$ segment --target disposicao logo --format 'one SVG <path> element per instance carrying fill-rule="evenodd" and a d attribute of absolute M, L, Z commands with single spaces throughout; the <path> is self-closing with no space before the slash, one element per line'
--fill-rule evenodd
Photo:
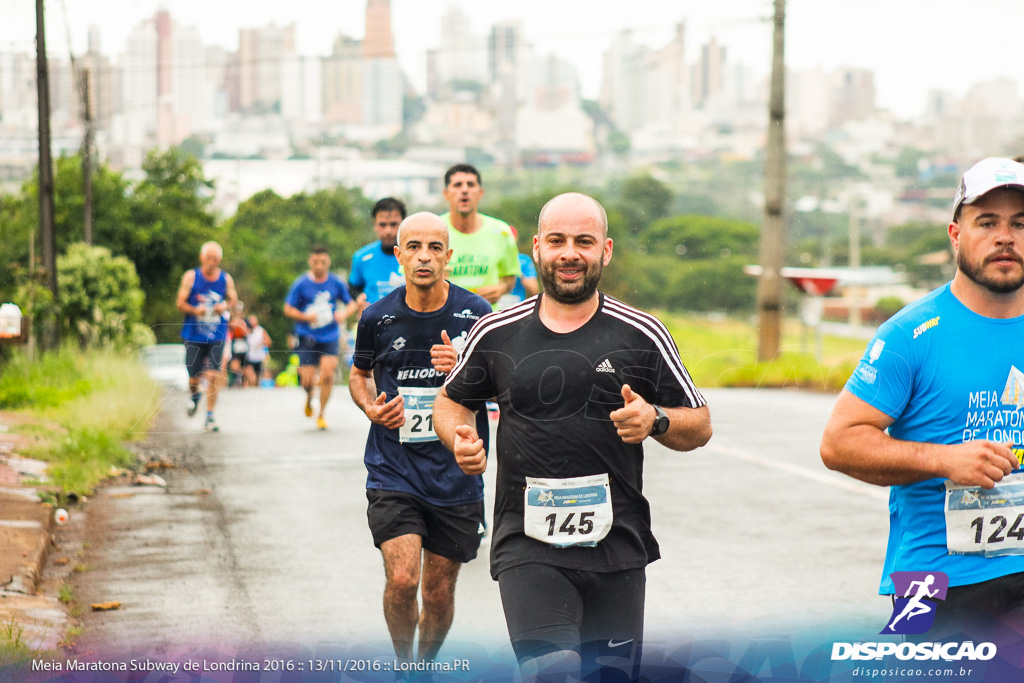
<path fill-rule="evenodd" d="M 890 574 L 895 588 L 893 611 L 880 635 L 917 635 L 925 633 L 933 626 L 939 601 L 945 600 L 949 582 L 948 575 L 938 571 L 924 572 L 894 572 Z M 987 661 L 994 658 L 997 653 L 996 645 L 990 642 L 977 643 L 967 642 L 838 642 L 833 644 L 831 660 L 878 660 L 890 655 L 902 660 Z"/>
<path fill-rule="evenodd" d="M 945 573 L 937 571 L 930 572 L 894 572 L 889 575 L 895 585 L 894 607 L 887 623 L 879 634 L 893 634 L 916 635 L 925 633 L 933 626 L 938 600 L 945 600 L 949 580 Z"/>

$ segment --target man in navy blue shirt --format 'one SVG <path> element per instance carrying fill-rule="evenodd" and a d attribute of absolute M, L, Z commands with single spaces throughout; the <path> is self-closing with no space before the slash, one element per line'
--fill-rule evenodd
<path fill-rule="evenodd" d="M 432 404 L 446 374 L 451 371 L 474 323 L 492 310 L 490 304 L 481 297 L 446 281 L 443 276 L 451 255 L 447 225 L 432 213 L 419 213 L 404 219 L 398 232 L 396 254 L 404 270 L 405 284 L 365 309 L 359 321 L 349 389 L 354 402 L 372 422 L 366 445 L 368 519 L 375 546 L 382 551 L 386 576 L 383 608 L 397 657 L 411 660 L 417 625 L 419 629 L 418 661 L 434 659 L 443 642 L 454 615 L 454 590 L 460 564 L 475 559 L 483 530 L 484 511 L 482 477 L 464 474 L 433 431 Z M 475 419 L 479 433 L 487 435 L 487 411 L 480 410 Z M 422 608 L 416 601 L 422 576 Z"/>
<path fill-rule="evenodd" d="M 295 321 L 295 334 L 298 339 L 299 371 L 300 384 L 306 391 L 305 415 L 310 418 L 313 414 L 312 400 L 316 385 L 316 374 L 319 369 L 320 400 L 317 426 L 321 431 L 326 429 L 325 409 L 331 393 L 339 350 L 339 323 L 343 323 L 356 308 L 343 281 L 330 271 L 330 256 L 324 247 L 314 247 L 309 258 L 310 270 L 294 282 L 286 298 L 284 314 Z"/>

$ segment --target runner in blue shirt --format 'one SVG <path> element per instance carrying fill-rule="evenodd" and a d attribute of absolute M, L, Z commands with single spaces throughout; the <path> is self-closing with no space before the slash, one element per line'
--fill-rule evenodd
<path fill-rule="evenodd" d="M 880 327 L 836 403 L 820 446 L 825 465 L 869 483 L 890 487 L 890 533 L 880 590 L 883 595 L 896 592 L 891 572 L 944 572 L 950 581 L 945 600 L 938 602 L 931 640 L 937 627 L 944 633 L 971 632 L 991 617 L 1024 617 L 1024 475 L 1019 471 L 1024 445 L 1024 374 L 1024 201 L 1024 166 L 1007 158 L 981 160 L 963 176 L 948 231 L 958 267 L 952 281 L 909 306 Z"/>
<path fill-rule="evenodd" d="M 532 258 L 527 254 L 520 252 L 518 257 L 521 273 L 516 279 L 511 292 L 500 297 L 498 302 L 497 309 L 502 310 L 539 293 L 539 286 L 536 268 Z M 513 226 L 509 226 L 513 236 L 517 238 L 517 229 Z"/>
<path fill-rule="evenodd" d="M 184 340 L 191 398 L 186 413 L 191 417 L 196 413 L 201 396 L 200 383 L 204 377 L 207 384 L 207 413 L 204 430 L 217 432 L 219 428 L 214 418 L 214 411 L 218 390 L 222 379 L 221 364 L 228 331 L 227 316 L 238 300 L 232 278 L 219 267 L 224 254 L 220 244 L 211 241 L 202 245 L 200 252 L 200 267 L 188 271 L 183 275 L 177 295 L 176 308 L 186 315 L 181 335 Z"/>
<path fill-rule="evenodd" d="M 348 284 L 350 293 L 356 297 L 362 307 L 376 302 L 405 282 L 400 273 L 398 260 L 394 252 L 399 224 L 406 216 L 406 207 L 400 200 L 388 197 L 378 201 L 372 209 L 373 222 L 377 240 L 361 248 L 353 255 Z"/>
<path fill-rule="evenodd" d="M 295 321 L 295 334 L 300 342 L 298 346 L 300 383 L 306 391 L 305 413 L 308 418 L 313 415 L 312 399 L 316 386 L 315 376 L 319 369 L 320 400 L 317 427 L 321 430 L 327 429 L 325 411 L 332 389 L 339 350 L 340 326 L 356 308 L 343 281 L 330 271 L 331 258 L 323 246 L 312 249 L 308 262 L 311 269 L 294 282 L 286 298 L 284 314 Z"/>
<path fill-rule="evenodd" d="M 382 552 L 386 577 L 384 612 L 397 657 L 411 660 L 417 624 L 420 632 L 416 661 L 432 660 L 439 650 L 453 619 L 455 583 L 460 566 L 476 557 L 484 521 L 482 477 L 464 474 L 433 431 L 432 404 L 446 374 L 453 368 L 473 324 L 492 309 L 486 300 L 443 279 L 451 255 L 447 225 L 432 213 L 418 213 L 404 220 L 398 233 L 399 253 L 406 284 L 364 310 L 359 322 L 349 390 L 354 402 L 372 422 L 366 445 L 368 519 L 375 546 Z M 477 413 L 476 427 L 487 435 L 486 410 Z M 422 576 L 422 610 L 416 603 Z"/>

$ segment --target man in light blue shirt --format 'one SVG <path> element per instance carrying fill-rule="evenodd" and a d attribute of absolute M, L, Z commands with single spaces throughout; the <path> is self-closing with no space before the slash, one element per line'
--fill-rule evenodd
<path fill-rule="evenodd" d="M 1024 473 L 1018 472 L 1024 453 L 1024 343 L 1024 165 L 1008 159 L 989 158 L 964 173 L 947 230 L 959 266 L 952 281 L 902 310 L 880 327 L 836 403 L 820 447 L 825 465 L 869 483 L 890 487 L 890 533 L 880 589 L 881 594 L 896 594 L 892 572 L 941 572 L 947 575 L 949 590 L 936 607 L 935 625 L 946 633 L 969 632 L 1003 619 L 1024 619 Z"/>
<path fill-rule="evenodd" d="M 372 209 L 373 226 L 378 239 L 356 251 L 353 256 L 348 283 L 350 293 L 359 299 L 363 306 L 374 303 L 405 283 L 399 271 L 399 264 L 394 252 L 399 224 L 406 216 L 406 207 L 400 200 L 388 197 L 378 201 Z M 365 302 L 358 294 L 365 294 Z"/>

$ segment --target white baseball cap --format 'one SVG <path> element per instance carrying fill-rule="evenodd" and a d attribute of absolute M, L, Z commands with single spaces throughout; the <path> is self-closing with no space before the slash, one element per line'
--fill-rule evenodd
<path fill-rule="evenodd" d="M 1024 165 L 1010 159 L 993 157 L 984 159 L 973 166 L 964 174 L 954 200 L 953 214 L 955 220 L 960 209 L 963 204 L 971 204 L 979 198 L 994 189 L 1002 187 L 1010 187 L 1024 191 Z"/>

